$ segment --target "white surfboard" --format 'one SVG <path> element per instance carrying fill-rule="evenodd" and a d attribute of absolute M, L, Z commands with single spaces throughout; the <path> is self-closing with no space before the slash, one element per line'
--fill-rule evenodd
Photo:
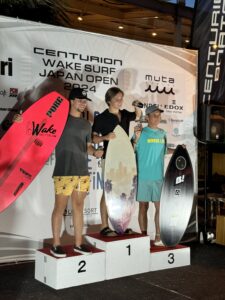
<path fill-rule="evenodd" d="M 131 219 L 135 206 L 137 186 L 137 172 L 135 154 L 129 138 L 124 130 L 118 125 L 114 130 L 116 138 L 109 141 L 105 160 L 104 177 L 104 192 L 105 198 L 109 219 L 115 231 L 120 234 L 123 234 L 127 228 Z"/>

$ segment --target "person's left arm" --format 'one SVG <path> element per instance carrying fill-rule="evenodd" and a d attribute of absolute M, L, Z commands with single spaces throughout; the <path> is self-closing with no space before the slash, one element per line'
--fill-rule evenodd
<path fill-rule="evenodd" d="M 166 148 L 165 146 L 166 149 L 165 154 L 173 154 L 175 151 L 176 147 L 172 148 L 171 147 L 167 147 L 167 137 L 165 132 L 165 138 L 164 136 L 165 140 L 165 142 Z M 183 146 L 181 147 L 186 148 L 186 145 L 184 144 L 181 145 Z"/>
<path fill-rule="evenodd" d="M 173 154 L 175 150 L 176 149 L 168 148 L 167 149 L 167 154 Z"/>
<path fill-rule="evenodd" d="M 175 149 L 171 148 L 168 147 L 167 140 L 167 136 L 166 132 L 164 132 L 165 136 L 164 134 L 165 146 L 165 154 L 173 154 L 173 153 Z"/>

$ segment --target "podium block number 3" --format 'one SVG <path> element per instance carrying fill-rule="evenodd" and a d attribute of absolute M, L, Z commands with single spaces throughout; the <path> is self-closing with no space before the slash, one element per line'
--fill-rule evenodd
<path fill-rule="evenodd" d="M 173 253 L 169 253 L 168 256 L 168 262 L 169 264 L 173 264 L 175 262 L 175 258 Z"/>

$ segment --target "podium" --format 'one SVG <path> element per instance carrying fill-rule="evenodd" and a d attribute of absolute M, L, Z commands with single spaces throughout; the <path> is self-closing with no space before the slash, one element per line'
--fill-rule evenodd
<path fill-rule="evenodd" d="M 97 233 L 89 234 L 85 237 L 88 242 L 94 246 L 105 251 L 106 259 L 106 279 L 111 279 L 126 276 L 147 272 L 149 271 L 149 265 L 150 237 L 145 235 L 140 234 L 136 234 L 124 235 L 116 237 L 104 237 Z"/>
<path fill-rule="evenodd" d="M 151 248 L 150 257 L 150 264 L 149 271 L 156 271 L 166 269 L 173 268 L 190 265 L 190 247 L 188 247 L 181 245 L 177 245 L 174 247 L 165 247 L 163 246 L 157 247 L 152 244 Z"/>
<path fill-rule="evenodd" d="M 89 248 L 93 251 L 92 254 L 86 255 L 81 254 L 73 252 L 73 246 L 72 245 L 68 246 L 63 247 L 66 253 L 67 253 L 67 257 L 63 258 L 56 258 L 50 254 L 50 248 L 46 248 L 36 251 L 35 270 L 35 279 L 55 289 L 59 289 L 91 283 L 105 280 L 105 252 L 99 249 L 91 247 Z"/>
<path fill-rule="evenodd" d="M 51 255 L 50 248 L 41 249 L 36 251 L 35 270 L 35 279 L 55 289 L 61 289 L 120 277 L 133 275 L 147 272 L 167 269 L 190 265 L 190 248 L 182 245 L 178 245 L 174 247 L 157 247 L 152 244 L 150 249 L 150 237 L 145 235 L 139 234 L 126 235 L 115 237 L 103 237 L 98 233 L 85 235 L 85 237 L 93 254 L 85 255 L 74 252 L 72 244 L 63 247 L 68 256 L 64 258 L 57 258 Z"/>

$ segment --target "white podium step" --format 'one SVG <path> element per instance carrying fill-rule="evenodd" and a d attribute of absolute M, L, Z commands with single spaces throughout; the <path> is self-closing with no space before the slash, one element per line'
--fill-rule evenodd
<path fill-rule="evenodd" d="M 150 260 L 150 264 L 149 271 L 154 271 L 166 269 L 173 268 L 190 265 L 190 247 L 187 247 L 182 245 L 178 245 L 174 247 L 157 247 L 153 245 L 151 245 Z"/>
<path fill-rule="evenodd" d="M 79 253 L 74 253 L 71 245 L 69 246 L 63 246 L 67 254 L 67 258 L 56 258 L 50 254 L 50 249 L 46 248 L 36 251 L 35 270 L 35 278 L 41 282 L 55 289 L 59 289 L 71 287 L 105 280 L 105 252 L 99 249 L 94 248 L 90 246 L 90 249 L 94 252 L 89 255 L 83 255 Z"/>
<path fill-rule="evenodd" d="M 132 275 L 149 271 L 149 258 L 150 240 L 149 236 L 139 234 L 125 235 L 117 237 L 102 237 L 98 232 L 93 234 L 89 234 L 85 236 L 86 240 L 95 247 L 104 250 L 106 255 L 106 279 L 110 279 L 115 278 Z"/>

